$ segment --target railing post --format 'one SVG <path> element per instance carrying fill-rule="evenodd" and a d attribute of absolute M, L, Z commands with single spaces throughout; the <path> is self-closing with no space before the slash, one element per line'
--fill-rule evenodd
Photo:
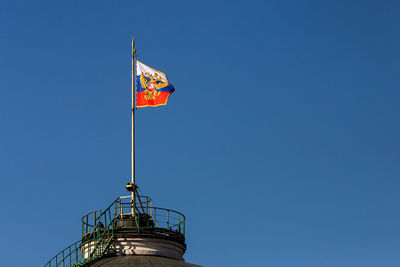
<path fill-rule="evenodd" d="M 69 248 L 69 266 L 71 266 L 71 245 Z"/>
<path fill-rule="evenodd" d="M 123 220 L 123 212 L 121 203 L 121 199 L 119 199 L 118 203 L 119 201 L 120 212 L 121 220 Z"/>
<path fill-rule="evenodd" d="M 107 222 L 107 214 L 105 214 L 104 219 L 104 225 L 105 223 L 104 227 L 106 227 L 108 225 Z"/>
<path fill-rule="evenodd" d="M 185 236 L 185 217 L 183 217 L 183 236 Z"/>
<path fill-rule="evenodd" d="M 154 225 L 158 224 L 157 223 L 156 212 L 156 208 L 154 208 L 154 220 L 153 218 L 154 222 Z"/>
<path fill-rule="evenodd" d="M 138 217 L 140 216 L 135 216 L 134 218 L 138 233 L 140 233 L 140 229 L 139 218 Z"/>
<path fill-rule="evenodd" d="M 181 232 L 180 221 L 180 215 L 178 212 L 178 232 L 180 233 Z"/>
<path fill-rule="evenodd" d="M 108 215 L 108 217 L 111 224 L 111 214 L 109 209 L 106 216 Z M 104 228 L 108 228 L 108 224 L 104 226 L 106 227 Z"/>
<path fill-rule="evenodd" d="M 167 228 L 169 228 L 169 210 L 167 210 Z M 179 215 L 178 214 L 178 216 L 179 216 Z M 178 218 L 178 220 L 179 220 L 179 219 Z"/>

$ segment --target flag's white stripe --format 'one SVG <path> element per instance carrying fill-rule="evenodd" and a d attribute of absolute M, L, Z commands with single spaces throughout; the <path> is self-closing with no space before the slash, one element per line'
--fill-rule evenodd
<path fill-rule="evenodd" d="M 146 65 L 138 61 L 137 62 L 137 66 L 136 71 L 137 69 L 137 75 L 139 76 L 143 73 L 155 74 L 156 73 L 160 76 L 163 81 L 167 81 L 168 82 L 167 78 L 165 74 Z"/>

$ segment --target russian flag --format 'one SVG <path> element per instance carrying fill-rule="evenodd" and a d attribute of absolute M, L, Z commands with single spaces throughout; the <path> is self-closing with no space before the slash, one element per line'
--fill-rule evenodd
<path fill-rule="evenodd" d="M 168 97 L 173 93 L 175 89 L 169 82 L 165 74 L 146 65 L 138 61 L 137 60 L 136 69 L 136 103 L 136 107 L 159 106 L 167 104 Z"/>

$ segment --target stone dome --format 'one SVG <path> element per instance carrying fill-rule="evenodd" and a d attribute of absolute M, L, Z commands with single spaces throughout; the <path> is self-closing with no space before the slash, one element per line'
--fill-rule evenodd
<path fill-rule="evenodd" d="M 131 255 L 129 256 L 116 256 L 108 258 L 104 258 L 89 264 L 85 266 L 90 267 L 147 267 L 202 267 L 198 265 L 187 263 L 173 259 L 163 257 L 153 256 L 143 256 Z"/>

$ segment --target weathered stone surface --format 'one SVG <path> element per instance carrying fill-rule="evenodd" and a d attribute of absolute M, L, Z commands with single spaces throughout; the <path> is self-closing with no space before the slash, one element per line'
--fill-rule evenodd
<path fill-rule="evenodd" d="M 136 255 L 132 256 L 118 256 L 107 258 L 102 259 L 93 263 L 89 264 L 88 267 L 202 267 L 199 265 L 191 264 L 176 260 L 163 257 L 151 256 L 139 256 Z"/>
<path fill-rule="evenodd" d="M 158 256 L 175 259 L 176 260 L 183 261 L 183 255 L 186 249 L 185 245 L 178 242 L 163 238 L 156 238 L 145 236 L 132 236 L 126 235 L 126 237 L 118 237 L 114 238 L 108 249 L 105 254 L 107 255 L 118 256 L 136 255 L 147 256 Z M 88 258 L 93 249 L 96 247 L 96 242 L 89 242 L 81 247 L 81 251 L 84 258 Z"/>

